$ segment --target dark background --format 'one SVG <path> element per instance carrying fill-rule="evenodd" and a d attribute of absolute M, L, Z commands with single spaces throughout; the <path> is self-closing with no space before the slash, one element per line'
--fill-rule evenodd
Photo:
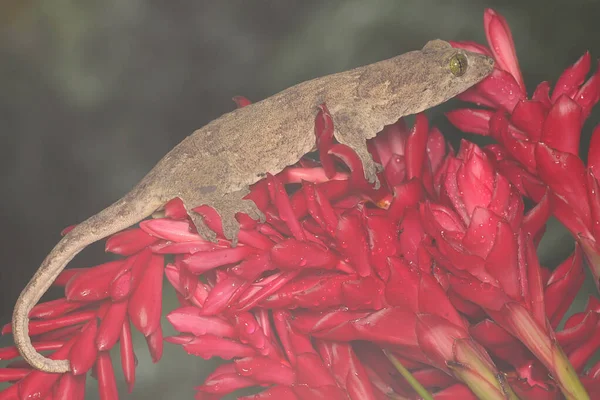
<path fill-rule="evenodd" d="M 419 48 L 430 39 L 473 40 L 484 43 L 483 8 L 492 7 L 504 15 L 511 26 L 529 93 L 542 79 L 554 82 L 563 70 L 589 49 L 594 59 L 600 56 L 600 2 L 591 0 L 551 1 L 402 0 L 294 1 L 186 1 L 132 0 L 78 1 L 74 0 L 38 1 L 0 0 L 0 250 L 1 260 L 0 323 L 8 323 L 15 300 L 45 255 L 58 242 L 62 228 L 83 220 L 121 197 L 170 149 L 197 128 L 235 107 L 230 97 L 241 94 L 253 100 L 263 99 L 300 81 L 376 61 Z M 188 356 L 179 348 L 166 345 L 164 362 L 152 367 L 144 350 L 137 351 L 140 358 L 138 386 L 131 398 L 189 398 L 205 373 L 201 359 Z M 543 263 L 550 266 L 558 264 L 574 248 L 571 237 L 554 223 L 539 251 Z M 101 243 L 80 254 L 70 266 L 90 266 L 106 260 Z M 454 135 L 437 109 L 430 114 L 447 134 Z M 585 147 L 592 127 L 599 119 L 597 110 L 586 126 Z M 173 309 L 171 292 L 167 294 L 166 311 Z"/>

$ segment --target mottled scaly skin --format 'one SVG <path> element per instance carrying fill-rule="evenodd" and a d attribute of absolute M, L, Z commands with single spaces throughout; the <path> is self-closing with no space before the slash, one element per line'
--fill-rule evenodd
<path fill-rule="evenodd" d="M 451 48 L 448 43 L 437 40 L 428 43 L 422 50 L 410 52 L 384 61 L 301 83 L 264 100 L 226 114 L 193 133 L 165 156 L 133 190 L 116 203 L 80 224 L 63 238 L 46 258 L 17 301 L 13 316 L 13 332 L 16 344 L 24 359 L 35 368 L 49 372 L 66 372 L 70 369 L 68 360 L 51 360 L 36 352 L 28 335 L 28 314 L 70 260 L 86 246 L 141 221 L 175 197 L 181 198 L 199 232 L 203 237 L 213 240 L 215 236 L 192 209 L 205 204 L 214 207 L 222 217 L 224 234 L 235 242 L 239 228 L 234 218 L 236 212 L 244 212 L 255 218 L 264 218 L 253 202 L 241 199 L 249 192 L 248 186 L 260 180 L 268 173 L 275 174 L 296 162 L 315 147 L 314 122 L 318 106 L 325 102 L 333 118 L 335 139 L 355 149 L 364 164 L 365 176 L 371 183 L 378 184 L 375 165 L 367 151 L 366 140 L 373 137 L 386 125 L 396 122 L 400 117 L 417 113 L 448 100 L 477 83 L 492 71 L 493 61 L 486 56 Z M 449 61 L 458 54 L 464 55 L 467 62 L 460 74 L 453 73 Z"/>

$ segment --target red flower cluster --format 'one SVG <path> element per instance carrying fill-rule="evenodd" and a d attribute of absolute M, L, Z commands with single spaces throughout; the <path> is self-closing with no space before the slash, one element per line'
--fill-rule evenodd
<path fill-rule="evenodd" d="M 218 235 L 216 244 L 200 238 L 179 200 L 166 204 L 163 217 L 142 222 L 139 227 L 110 237 L 106 249 L 125 258 L 88 269 L 65 271 L 55 284 L 65 285 L 66 298 L 36 306 L 31 315 L 30 331 L 37 351 L 56 350 L 51 357 L 70 359 L 72 371 L 63 375 L 32 371 L 19 360 L 0 370 L 0 381 L 17 381 L 0 394 L 0 399 L 83 399 L 87 371 L 93 370 L 103 399 L 118 398 L 109 350 L 119 343 L 123 372 L 131 390 L 135 380 L 135 358 L 131 341 L 131 324 L 146 337 L 154 362 L 161 358 L 163 338 L 160 324 L 163 270 L 182 304 L 166 317 L 180 335 L 164 339 L 203 359 L 218 357 L 232 361 L 218 367 L 197 390 L 196 399 L 217 399 L 244 387 L 265 387 L 261 393 L 245 398 L 310 399 L 434 399 L 585 399 L 600 395 L 600 364 L 583 369 L 600 345 L 600 301 L 591 297 L 585 311 L 570 316 L 562 330 L 556 330 L 583 282 L 582 252 L 592 261 L 597 260 L 598 204 L 596 165 L 600 163 L 600 132 L 596 128 L 586 168 L 577 155 L 581 125 L 600 96 L 600 73 L 583 83 L 591 62 L 588 54 L 564 73 L 551 96 L 548 83 L 539 86 L 531 100 L 527 99 L 508 26 L 502 17 L 487 9 L 484 23 L 492 50 L 469 42 L 455 44 L 494 56 L 498 66 L 491 76 L 460 97 L 489 107 L 452 111 L 447 117 L 465 131 L 493 136 L 499 143 L 482 149 L 464 140 L 456 155 L 421 113 L 410 130 L 402 120 L 386 128 L 368 144 L 370 152 L 383 169 L 379 174 L 380 188 L 376 190 L 365 180 L 361 161 L 350 148 L 334 142 L 332 118 L 323 104 L 314 125 L 320 162 L 308 158 L 255 184 L 249 196 L 266 215 L 265 224 L 238 213 L 241 228 L 236 248 L 223 237 L 219 215 L 208 206 L 195 209 Z M 574 233 L 581 246 L 553 272 L 540 265 L 535 250 L 553 213 Z M 0 360 L 18 357 L 14 347 L 0 350 Z M 533 199 L 535 206 L 526 210 L 522 197 Z M 237 97 L 239 107 L 249 102 Z"/>

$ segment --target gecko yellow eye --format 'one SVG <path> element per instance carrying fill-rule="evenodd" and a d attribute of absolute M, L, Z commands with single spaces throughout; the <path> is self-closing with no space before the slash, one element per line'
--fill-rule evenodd
<path fill-rule="evenodd" d="M 451 57 L 449 61 L 449 67 L 451 72 L 454 76 L 459 77 L 466 73 L 468 64 L 466 56 L 462 54 L 458 53 Z"/>

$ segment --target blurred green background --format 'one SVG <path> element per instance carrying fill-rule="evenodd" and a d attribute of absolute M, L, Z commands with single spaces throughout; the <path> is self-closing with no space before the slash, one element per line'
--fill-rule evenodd
<path fill-rule="evenodd" d="M 240 94 L 257 101 L 303 80 L 355 67 L 419 48 L 430 39 L 485 41 L 482 18 L 485 7 L 492 7 L 504 15 L 510 23 L 529 92 L 542 80 L 554 82 L 563 70 L 589 49 L 595 59 L 600 56 L 600 1 L 588 0 L 552 1 L 403 0 L 339 1 L 292 0 L 250 1 L 58 0 L 52 1 L 0 0 L 0 241 L 1 323 L 8 323 L 15 299 L 49 250 L 57 243 L 61 229 L 89 217 L 124 194 L 170 149 L 197 128 L 235 107 L 230 98 Z M 141 339 L 135 347 L 140 361 L 135 392 L 129 396 L 121 382 L 122 398 L 139 399 L 191 398 L 207 372 L 208 363 L 184 353 L 181 348 L 166 344 L 163 361 L 153 366 Z M 554 223 L 539 250 L 543 264 L 554 267 L 573 250 L 572 238 Z M 108 259 L 101 244 L 91 247 L 70 264 L 74 267 L 94 265 Z M 460 139 L 439 113 L 448 105 L 429 114 L 455 144 Z M 583 152 L 600 114 L 596 110 L 584 128 Z M 166 291 L 165 312 L 175 307 L 173 291 Z M 95 388 L 87 392 L 90 399 L 96 398 Z"/>

